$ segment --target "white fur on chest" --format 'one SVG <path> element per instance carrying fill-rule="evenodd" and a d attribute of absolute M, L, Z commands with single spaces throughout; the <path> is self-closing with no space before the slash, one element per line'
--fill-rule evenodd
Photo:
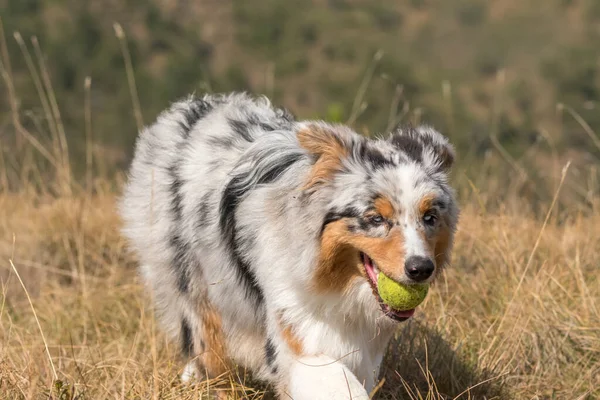
<path fill-rule="evenodd" d="M 323 354 L 344 364 L 358 379 L 369 392 L 372 388 L 378 376 L 380 365 L 386 350 L 389 341 L 397 325 L 386 318 L 376 319 L 364 318 L 371 313 L 365 313 L 363 307 L 369 307 L 357 301 L 353 304 L 336 304 L 336 299 L 333 295 L 330 301 L 312 298 L 313 302 L 306 302 L 303 307 L 293 308 L 286 313 L 286 319 L 294 328 L 294 333 L 302 343 L 304 354 Z M 353 287 L 357 299 L 362 299 L 361 292 L 371 290 L 361 285 Z"/>
<path fill-rule="evenodd" d="M 336 326 L 337 323 L 327 324 L 316 321 L 311 321 L 314 322 L 300 333 L 307 354 L 326 354 L 332 358 L 341 362 L 349 368 L 365 386 L 368 391 L 372 388 L 379 372 L 379 367 L 385 351 L 391 333 L 386 331 L 377 333 L 375 329 L 364 331 L 354 331 L 348 327 Z"/>

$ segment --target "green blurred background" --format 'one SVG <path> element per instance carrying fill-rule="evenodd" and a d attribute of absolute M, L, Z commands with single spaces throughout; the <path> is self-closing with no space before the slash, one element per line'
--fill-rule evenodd
<path fill-rule="evenodd" d="M 130 159 L 137 130 L 122 52 L 112 24 L 119 23 L 124 29 L 132 61 L 144 123 L 149 123 L 171 102 L 193 91 L 197 93 L 243 90 L 266 95 L 301 118 L 321 118 L 349 123 L 365 134 L 382 132 L 398 120 L 431 123 L 453 139 L 462 161 L 471 160 L 468 169 L 476 168 L 489 153 L 499 153 L 506 163 L 499 172 L 534 173 L 544 177 L 544 170 L 568 157 L 581 167 L 599 163 L 600 146 L 595 132 L 600 131 L 600 0 L 376 0 L 200 0 L 0 0 L 0 6 L 14 83 L 25 127 L 43 141 L 48 135 L 39 98 L 23 52 L 12 34 L 18 31 L 36 61 L 31 37 L 37 37 L 56 93 L 75 166 L 82 165 L 85 144 L 84 79 L 91 76 L 91 106 L 95 158 L 106 160 L 110 168 L 125 168 Z M 8 96 L 0 96 L 0 133 L 4 147 L 12 144 Z"/>

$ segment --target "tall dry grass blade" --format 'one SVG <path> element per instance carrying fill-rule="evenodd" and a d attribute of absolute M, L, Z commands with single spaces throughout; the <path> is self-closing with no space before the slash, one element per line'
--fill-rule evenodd
<path fill-rule="evenodd" d="M 399 112 L 398 109 L 401 99 L 403 95 L 403 86 L 399 85 L 396 85 L 394 96 L 390 104 L 390 108 L 388 116 L 388 120 L 385 132 L 389 132 L 396 127 L 399 122 L 398 119 Z"/>
<path fill-rule="evenodd" d="M 350 351 L 334 360 L 326 363 L 312 364 L 308 364 L 299 360 L 295 361 L 305 366 L 314 367 L 322 367 L 332 365 L 339 362 L 343 359 L 350 356 L 351 355 L 360 351 L 360 349 L 357 349 Z"/>
<path fill-rule="evenodd" d="M 417 393 L 412 391 L 412 389 L 408 383 L 398 372 L 399 371 L 395 371 L 396 375 L 400 378 L 401 382 L 401 383 L 411 400 L 418 400 L 420 396 L 417 396 Z"/>
<path fill-rule="evenodd" d="M 274 96 L 275 90 L 275 63 L 271 62 L 269 62 L 265 71 L 265 93 L 267 97 L 271 98 Z"/>
<path fill-rule="evenodd" d="M 3 22 L 0 16 L 0 54 L 2 62 L 4 63 L 8 80 L 12 82 L 13 80 L 12 69 L 11 67 L 7 44 L 5 36 Z M 21 136 L 16 136 L 16 146 L 19 151 L 22 147 Z"/>
<path fill-rule="evenodd" d="M 9 57 L 8 49 L 5 36 L 3 23 L 1 15 L 0 17 L 0 54 L 2 57 L 2 61 L 3 59 L 6 64 L 6 71 L 9 78 L 12 82 L 12 69 L 10 65 L 10 63 L 8 63 Z"/>
<path fill-rule="evenodd" d="M 47 67 L 37 37 L 33 36 L 31 40 L 34 48 L 42 78 L 46 91 L 54 118 L 59 141 L 61 149 L 61 169 L 58 171 L 59 183 L 64 195 L 72 195 L 71 184 L 71 167 L 67 139 L 58 104 Z"/>
<path fill-rule="evenodd" d="M 0 180 L 0 193 L 3 193 L 8 192 L 9 188 L 9 182 L 7 168 L 5 159 L 4 154 L 4 150 L 0 148 L 0 173 L 1 171 Z"/>
<path fill-rule="evenodd" d="M 503 93 L 501 89 L 505 86 L 506 75 L 505 70 L 501 69 L 496 73 L 496 90 L 494 94 L 490 131 L 490 140 L 494 146 L 509 165 L 518 172 L 522 179 L 528 179 L 528 176 L 526 172 L 501 144 L 498 138 L 498 130 L 500 118 L 503 110 L 502 93 Z"/>
<path fill-rule="evenodd" d="M 514 159 L 500 142 L 498 138 L 496 130 L 492 130 L 490 134 L 490 139 L 493 145 L 500 154 L 505 161 L 520 175 L 521 179 L 525 180 L 529 180 L 529 176 L 523 167 Z"/>
<path fill-rule="evenodd" d="M 20 260 L 19 262 L 20 266 L 24 266 L 28 268 L 36 269 L 42 272 L 57 276 L 69 278 L 74 280 L 81 276 L 80 273 L 75 273 L 72 271 L 66 270 L 59 268 L 53 267 L 40 263 L 29 260 Z M 86 273 L 85 279 L 92 282 L 97 283 L 103 282 L 101 279 L 92 275 L 87 275 Z"/>
<path fill-rule="evenodd" d="M 600 150 L 600 138 L 598 138 L 593 130 L 590 126 L 574 109 L 569 106 L 559 102 L 558 106 L 559 110 L 563 109 L 567 111 L 571 116 L 584 130 L 584 131 L 590 138 L 596 147 Z"/>
<path fill-rule="evenodd" d="M 93 179 L 93 138 L 91 110 L 91 84 L 92 82 L 91 77 L 87 76 L 84 82 L 84 103 L 86 147 L 86 170 L 85 174 L 86 186 L 86 191 L 90 197 L 92 193 Z"/>
<path fill-rule="evenodd" d="M 5 82 L 8 90 L 8 96 L 11 112 L 12 121 L 16 131 L 32 144 L 45 159 L 52 164 L 53 167 L 58 168 L 58 164 L 54 157 L 48 151 L 32 134 L 23 127 L 20 120 L 18 104 L 13 84 L 8 75 L 4 67 L 4 63 L 0 61 L 0 74 Z"/>
<path fill-rule="evenodd" d="M 0 279 L 0 283 L 2 284 L 2 302 L 0 306 L 0 321 L 2 321 L 2 319 L 4 312 L 6 304 L 7 294 L 6 296 L 9 281 L 11 277 L 10 274 L 5 282 L 4 279 Z M 10 259 L 14 258 L 15 246 L 15 242 L 13 237 L 13 241 L 11 255 Z M 9 317 L 10 319 L 10 314 Z"/>
<path fill-rule="evenodd" d="M 555 184 L 553 189 L 553 193 L 555 191 L 558 183 L 560 174 L 560 167 L 559 152 L 555 140 L 552 136 L 548 130 L 541 127 L 539 130 L 540 134 L 545 140 L 550 150 L 553 168 L 552 169 L 552 177 Z"/>
<path fill-rule="evenodd" d="M 412 122 L 414 126 L 422 124 L 421 123 L 423 113 L 423 109 L 419 107 L 418 107 L 413 110 L 412 118 Z"/>
<path fill-rule="evenodd" d="M 53 380 L 56 381 L 58 377 L 54 363 L 52 359 L 46 339 L 30 296 L 20 275 L 14 264 L 12 259 L 8 259 L 13 271 L 17 277 L 21 286 L 24 291 L 27 298 L 32 311 L 44 344 L 47 356 L 52 370 L 53 376 Z M 14 243 L 14 237 L 13 240 Z"/>
<path fill-rule="evenodd" d="M 153 365 L 152 370 L 153 392 L 153 400 L 159 400 L 159 383 L 158 360 L 157 343 L 156 326 L 155 319 L 152 315 L 150 318 L 150 341 L 152 365 Z"/>
<path fill-rule="evenodd" d="M 378 393 L 385 383 L 386 382 L 386 378 L 384 376 L 383 378 L 379 380 L 379 381 L 371 391 L 369 394 L 369 399 L 373 399 L 376 394 Z"/>
<path fill-rule="evenodd" d="M 452 99 L 452 86 L 449 80 L 444 80 L 442 83 L 442 95 L 446 109 L 446 118 L 448 122 L 448 135 L 452 135 L 455 130 L 455 122 Z"/>
<path fill-rule="evenodd" d="M 33 149 L 30 147 L 25 147 L 19 156 L 20 160 L 20 177 L 19 181 L 25 184 L 25 185 L 29 182 L 31 182 L 30 175 L 34 173 L 35 169 L 35 161 L 33 153 Z"/>
<path fill-rule="evenodd" d="M 366 72 L 360 85 L 354 100 L 350 115 L 347 121 L 347 124 L 352 125 L 356 120 L 362 113 L 366 109 L 367 105 L 363 100 L 367 91 L 374 74 L 376 68 L 383 56 L 383 50 L 378 50 L 373 57 L 372 61 L 368 67 Z"/>
<path fill-rule="evenodd" d="M 353 400 L 353 397 L 351 391 L 350 385 L 345 370 L 342 370 L 346 382 L 348 393 L 350 396 L 350 400 Z"/>
<path fill-rule="evenodd" d="M 41 103 L 44 114 L 52 140 L 54 156 L 56 160 L 60 159 L 60 152 L 59 135 L 57 131 L 56 122 L 50 106 L 49 101 L 38 72 L 27 46 L 19 32 L 15 32 L 13 36 L 19 46 L 35 88 L 39 99 Z"/>
<path fill-rule="evenodd" d="M 453 398 L 453 400 L 457 400 L 465 394 L 469 394 L 468 395 L 470 399 L 471 397 L 470 391 L 474 389 L 475 388 L 495 380 L 499 379 L 504 376 L 508 375 L 508 372 L 492 377 L 470 386 Z"/>
<path fill-rule="evenodd" d="M 486 207 L 484 202 L 481 196 L 481 192 L 480 190 L 470 178 L 466 177 L 468 183 L 476 197 L 479 206 L 484 214 L 487 213 Z"/>
<path fill-rule="evenodd" d="M 125 64 L 127 79 L 135 117 L 138 131 L 142 130 L 144 125 L 143 121 L 143 117 L 139 100 L 133 67 L 125 33 L 122 27 L 119 23 L 114 23 L 113 27 L 120 44 Z"/>

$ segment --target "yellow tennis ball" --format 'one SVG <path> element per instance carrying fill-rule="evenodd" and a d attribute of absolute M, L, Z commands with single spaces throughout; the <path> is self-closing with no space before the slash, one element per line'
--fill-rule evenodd
<path fill-rule="evenodd" d="M 381 298 L 385 304 L 398 311 L 405 311 L 414 309 L 423 302 L 428 292 L 429 285 L 427 284 L 403 285 L 393 280 L 381 272 L 379 272 L 378 279 L 378 291 Z"/>

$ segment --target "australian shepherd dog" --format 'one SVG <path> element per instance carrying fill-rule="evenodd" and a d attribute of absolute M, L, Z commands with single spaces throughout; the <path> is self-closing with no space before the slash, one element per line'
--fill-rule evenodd
<path fill-rule="evenodd" d="M 153 294 L 156 310 L 167 332 L 180 343 L 182 353 L 189 362 L 182 370 L 182 379 L 212 379 L 235 368 L 245 368 L 257 379 L 272 384 L 280 398 L 305 399 L 363 399 L 374 388 L 387 345 L 399 323 L 413 316 L 414 310 L 398 311 L 382 303 L 377 290 L 378 271 L 405 285 L 432 282 L 448 262 L 459 211 L 447 177 L 455 155 L 447 139 L 429 126 L 399 128 L 385 137 L 373 139 L 358 134 L 346 126 L 318 121 L 297 121 L 288 111 L 272 106 L 267 99 L 238 93 L 188 98 L 174 104 L 139 134 L 128 180 L 120 206 L 125 235 L 140 261 L 141 275 Z"/>

